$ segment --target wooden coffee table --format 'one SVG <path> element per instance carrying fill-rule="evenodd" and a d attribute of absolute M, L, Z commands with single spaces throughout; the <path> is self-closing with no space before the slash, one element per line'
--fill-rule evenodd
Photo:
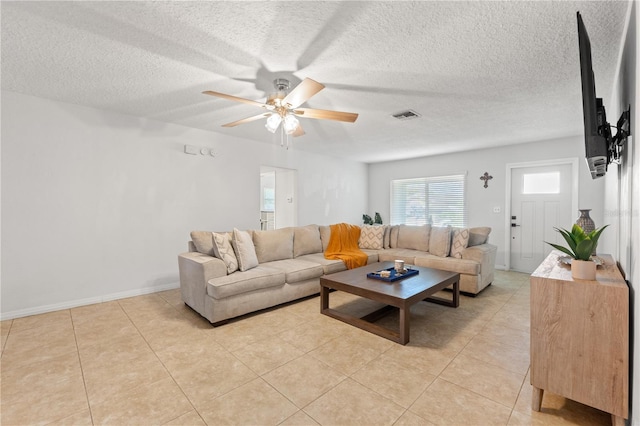
<path fill-rule="evenodd" d="M 410 307 L 419 301 L 427 301 L 457 308 L 459 304 L 459 284 L 460 274 L 447 271 L 423 267 L 411 266 L 418 270 L 420 274 L 393 282 L 388 282 L 366 277 L 368 273 L 387 268 L 393 267 L 394 262 L 379 262 L 362 267 L 322 276 L 320 280 L 321 292 L 321 313 L 393 341 L 404 345 L 409 342 L 410 330 Z M 338 311 L 329 307 L 329 299 L 330 289 L 339 290 L 372 300 L 384 303 L 388 305 L 360 318 Z M 395 308 L 399 309 L 399 331 L 392 330 L 372 323 Z M 453 289 L 451 300 L 431 296 L 435 293 L 452 285 Z"/>

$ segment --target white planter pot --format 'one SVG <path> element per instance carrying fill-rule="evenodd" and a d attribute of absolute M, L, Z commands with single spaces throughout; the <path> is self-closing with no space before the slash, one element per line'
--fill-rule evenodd
<path fill-rule="evenodd" d="M 595 280 L 596 274 L 596 263 L 590 260 L 589 261 L 585 261 L 573 259 L 571 263 L 571 270 L 573 279 L 591 280 Z"/>

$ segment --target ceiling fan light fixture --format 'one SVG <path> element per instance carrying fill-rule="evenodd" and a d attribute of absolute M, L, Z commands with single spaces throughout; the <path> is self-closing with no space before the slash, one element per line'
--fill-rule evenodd
<path fill-rule="evenodd" d="M 295 116 L 291 114 L 287 114 L 284 119 L 283 125 L 284 129 L 287 134 L 291 134 L 295 132 L 299 125 L 299 121 L 298 120 Z"/>
<path fill-rule="evenodd" d="M 267 120 L 265 126 L 270 133 L 275 133 L 282 120 L 281 116 L 277 113 L 272 113 Z"/>

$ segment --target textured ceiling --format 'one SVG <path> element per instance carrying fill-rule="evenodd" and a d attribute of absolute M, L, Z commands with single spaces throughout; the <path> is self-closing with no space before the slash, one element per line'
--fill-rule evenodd
<path fill-rule="evenodd" d="M 268 143 L 275 143 L 275 136 L 265 130 L 263 120 L 225 129 L 222 124 L 260 113 L 258 108 L 200 94 L 206 89 L 262 101 L 273 88 L 273 78 L 288 78 L 295 84 L 307 76 L 327 86 L 303 106 L 360 113 L 355 124 L 301 118 L 307 135 L 293 139 L 293 148 L 334 154 L 360 161 L 374 162 L 519 143 L 582 134 L 582 117 L 576 12 L 580 10 L 591 39 L 597 94 L 609 101 L 629 2 L 515 2 L 478 1 L 468 2 L 276 2 L 1 2 L 2 89 L 218 132 Z M 401 122 L 390 115 L 409 108 L 421 114 L 421 118 Z"/>

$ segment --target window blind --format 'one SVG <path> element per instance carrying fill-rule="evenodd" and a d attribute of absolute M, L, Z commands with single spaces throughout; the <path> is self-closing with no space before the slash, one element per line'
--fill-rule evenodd
<path fill-rule="evenodd" d="M 391 214 L 390 221 L 392 225 L 397 224 L 418 225 L 431 224 L 437 226 L 445 226 L 466 227 L 465 190 L 465 174 L 445 176 L 395 180 L 391 180 Z"/>

